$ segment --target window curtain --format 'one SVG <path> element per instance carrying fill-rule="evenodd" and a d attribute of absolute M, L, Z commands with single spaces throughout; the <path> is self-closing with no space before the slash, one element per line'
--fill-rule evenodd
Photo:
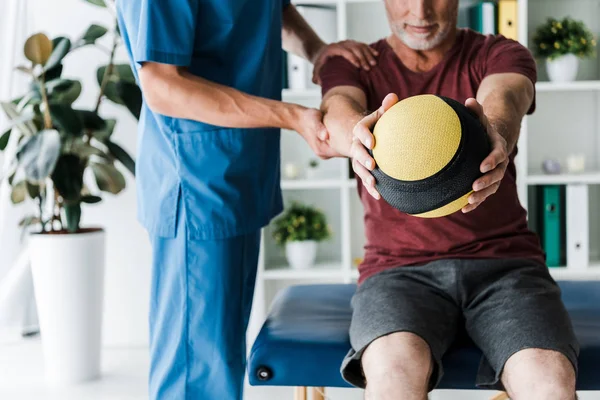
<path fill-rule="evenodd" d="M 18 225 L 19 221 L 32 210 L 32 203 L 27 203 L 14 206 L 10 200 L 11 190 L 5 178 L 0 183 L 0 341 L 19 339 L 23 333 L 37 330 L 37 319 L 31 274 L 24 238 Z M 28 86 L 27 77 L 14 69 L 18 65 L 26 64 L 26 60 L 23 55 L 23 46 L 33 27 L 29 10 L 30 0 L 1 0 L 0 5 L 0 101 L 8 101 L 22 93 Z M 5 176 L 16 149 L 16 135 L 12 135 L 6 150 L 0 154 L 0 177 Z M 0 132 L 4 132 L 8 126 L 8 121 L 4 113 L 0 111 Z"/>

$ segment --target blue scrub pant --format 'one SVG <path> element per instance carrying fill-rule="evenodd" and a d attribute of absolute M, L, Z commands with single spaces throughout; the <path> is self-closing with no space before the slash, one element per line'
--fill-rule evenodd
<path fill-rule="evenodd" d="M 245 336 L 250 314 L 256 277 L 260 238 L 260 232 L 221 240 L 197 240 L 188 238 L 185 221 L 181 217 L 175 238 L 152 237 L 153 253 L 153 271 L 151 283 L 150 325 L 150 355 L 149 398 L 153 400 L 242 400 L 246 360 L 246 340 Z"/>

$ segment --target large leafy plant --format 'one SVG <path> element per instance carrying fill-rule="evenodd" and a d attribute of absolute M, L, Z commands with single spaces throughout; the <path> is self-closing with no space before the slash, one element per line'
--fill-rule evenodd
<path fill-rule="evenodd" d="M 28 38 L 24 45 L 24 54 L 31 64 L 16 67 L 19 71 L 30 76 L 31 82 L 27 92 L 15 99 L 0 104 L 11 122 L 7 130 L 0 134 L 0 150 L 5 150 L 11 136 L 16 135 L 18 143 L 15 157 L 7 175 L 2 179 L 7 179 L 12 188 L 11 201 L 16 204 L 23 202 L 28 198 L 34 199 L 38 206 L 35 214 L 27 217 L 21 222 L 22 226 L 38 225 L 42 232 L 68 231 L 75 232 L 80 229 L 82 203 L 96 203 L 101 202 L 100 192 L 118 194 L 126 187 L 126 179 L 117 167 L 118 162 L 134 175 L 135 162 L 123 148 L 113 141 L 111 136 L 117 121 L 113 119 L 105 119 L 99 115 L 100 107 L 105 99 L 124 106 L 139 120 L 142 97 L 129 64 L 114 64 L 115 53 L 121 41 L 116 18 L 111 33 L 106 27 L 93 24 L 75 41 L 65 37 L 56 37 L 51 40 L 41 32 Z M 86 46 L 93 46 L 106 53 L 109 62 L 97 69 L 98 93 L 94 108 L 86 109 L 75 107 L 74 103 L 82 93 L 82 85 L 79 80 L 63 76 L 63 60 L 67 57 L 75 57 L 77 51 Z M 100 193 L 92 193 L 84 182 L 84 172 L 91 171 Z M 106 35 L 112 35 L 112 46 L 108 49 L 96 41 Z M 107 7 L 103 0 L 86 0 L 100 7 Z"/>

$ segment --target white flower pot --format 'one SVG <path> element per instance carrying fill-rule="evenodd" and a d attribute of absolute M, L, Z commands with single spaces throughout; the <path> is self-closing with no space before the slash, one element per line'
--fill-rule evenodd
<path fill-rule="evenodd" d="M 547 59 L 546 62 L 546 70 L 551 81 L 556 82 L 570 82 L 575 80 L 577 75 L 579 63 L 578 57 L 572 54 L 567 54 L 551 60 Z"/>
<path fill-rule="evenodd" d="M 30 241 L 31 263 L 36 300 L 38 309 L 47 383 L 55 386 L 78 383 L 100 377 L 100 353 L 102 326 L 105 249 L 105 232 L 101 230 L 90 230 L 86 232 L 74 234 L 33 234 Z"/>
<path fill-rule="evenodd" d="M 286 257 L 290 266 L 294 269 L 306 269 L 312 267 L 316 258 L 317 246 L 317 241 L 294 241 L 286 243 Z"/>

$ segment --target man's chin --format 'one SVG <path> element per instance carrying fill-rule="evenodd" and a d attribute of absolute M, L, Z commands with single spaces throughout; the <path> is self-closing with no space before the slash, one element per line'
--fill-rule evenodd
<path fill-rule="evenodd" d="M 429 34 L 423 34 L 423 35 L 404 32 L 402 34 L 398 35 L 400 39 L 405 45 L 413 50 L 424 51 L 432 50 L 439 45 L 442 40 L 440 40 L 439 34 L 435 35 Z"/>

